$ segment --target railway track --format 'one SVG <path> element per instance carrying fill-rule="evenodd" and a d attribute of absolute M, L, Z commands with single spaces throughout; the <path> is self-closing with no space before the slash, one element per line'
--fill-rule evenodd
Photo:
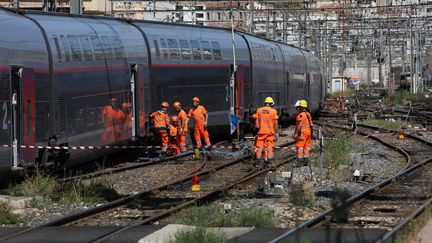
<path fill-rule="evenodd" d="M 234 174 L 231 179 L 221 175 L 216 175 L 217 173 L 228 170 L 235 166 L 242 168 L 244 166 L 238 164 L 243 161 L 244 157 L 239 158 L 205 170 L 197 173 L 195 171 L 167 183 L 141 192 L 136 194 L 127 196 L 123 198 L 71 215 L 62 218 L 45 224 L 4 237 L 0 240 L 11 240 L 24 234 L 30 234 L 44 227 L 54 226 L 75 225 L 88 225 L 98 221 L 97 218 L 101 215 L 105 214 L 113 210 L 117 210 L 122 207 L 126 208 L 130 204 L 140 205 L 140 207 L 150 209 L 155 209 L 154 202 L 158 202 L 169 201 L 166 208 L 158 208 L 165 211 L 157 215 L 160 216 L 143 217 L 137 222 L 151 222 L 170 213 L 193 204 L 200 201 L 206 200 L 217 195 L 228 188 L 230 188 L 241 182 L 249 180 L 268 171 L 269 169 L 259 171 L 255 170 L 247 172 Z M 190 181 L 195 174 L 204 178 L 204 184 L 209 190 L 194 195 L 194 197 L 186 196 L 184 189 L 190 187 L 183 182 Z M 129 227 L 137 224 L 136 220 L 134 222 L 130 222 L 124 227 Z M 286 146 L 293 143 L 288 143 L 281 146 Z M 207 181 L 211 181 L 206 185 Z M 206 174 L 208 178 L 205 178 Z M 91 222 L 88 224 L 85 222 Z"/>
<path fill-rule="evenodd" d="M 409 220 L 415 217 L 425 209 L 432 201 L 432 143 L 410 134 L 406 140 L 397 140 L 394 134 L 389 130 L 367 125 L 360 125 L 359 133 L 382 142 L 387 146 L 395 149 L 404 154 L 407 159 L 407 166 L 393 176 L 351 197 L 344 201 L 339 202 L 336 207 L 327 210 L 274 239 L 270 242 L 279 242 L 290 237 L 297 237 L 305 230 L 309 228 L 332 230 L 349 229 L 381 229 L 387 232 L 380 235 L 374 240 L 379 241 L 395 240 L 399 231 L 404 228 Z M 365 131 L 375 131 L 379 130 L 385 132 L 380 134 L 370 134 Z M 330 124 L 325 125 L 337 128 L 348 129 L 348 128 Z"/>

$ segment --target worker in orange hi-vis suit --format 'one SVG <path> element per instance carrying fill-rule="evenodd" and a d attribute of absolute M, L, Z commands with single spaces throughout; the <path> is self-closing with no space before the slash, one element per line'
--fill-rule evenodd
<path fill-rule="evenodd" d="M 189 119 L 185 111 L 182 109 L 181 104 L 180 102 L 174 102 L 174 107 L 178 113 L 177 117 L 178 117 L 179 120 L 178 125 L 179 132 L 178 133 L 179 139 L 178 137 L 180 149 L 182 153 L 187 151 L 186 138 L 186 137 L 188 130 L 188 121 Z"/>
<path fill-rule="evenodd" d="M 211 146 L 209 135 L 207 128 L 208 117 L 207 110 L 201 105 L 199 105 L 200 101 L 198 97 L 194 97 L 192 100 L 193 104 L 193 108 L 191 108 L 188 114 L 188 118 L 193 118 L 194 122 L 194 135 L 197 147 L 201 149 L 202 145 L 201 139 L 203 139 L 205 143 L 205 147 L 207 148 Z"/>
<path fill-rule="evenodd" d="M 169 128 L 169 117 L 167 113 L 168 107 L 169 109 L 169 104 L 166 102 L 162 102 L 160 110 L 156 111 L 149 116 L 154 119 L 154 126 L 156 133 L 157 138 L 161 141 L 161 146 L 162 154 L 165 154 L 167 150 L 169 140 L 167 131 Z"/>
<path fill-rule="evenodd" d="M 171 123 L 169 127 L 169 142 L 168 147 L 169 145 L 169 151 L 171 155 L 178 155 L 181 153 L 178 140 L 179 136 L 178 137 L 179 128 L 178 126 L 179 120 L 177 116 L 173 116 L 171 120 Z"/>
<path fill-rule="evenodd" d="M 103 108 L 102 112 L 103 122 L 104 122 L 105 130 L 103 134 L 102 135 L 102 139 L 107 143 L 114 142 L 118 140 L 118 137 L 116 137 L 117 133 L 116 132 L 116 126 L 120 125 L 116 123 L 118 116 L 118 110 L 116 106 L 117 99 L 116 98 L 112 98 L 108 101 L 111 102 Z"/>
<path fill-rule="evenodd" d="M 297 112 L 295 133 L 294 131 L 293 137 L 296 142 L 296 146 L 298 162 L 299 166 L 308 165 L 310 161 L 311 138 L 314 137 L 313 130 L 313 125 L 311 116 L 307 109 L 307 100 L 298 100 L 295 105 Z"/>
<path fill-rule="evenodd" d="M 255 125 L 258 130 L 256 138 L 256 148 L 255 152 L 257 163 L 261 163 L 264 159 L 265 164 L 274 157 L 273 151 L 274 147 L 274 141 L 278 139 L 278 133 L 279 135 L 278 126 L 278 118 L 277 111 L 271 107 L 275 104 L 271 97 L 267 97 L 264 102 L 265 105 L 257 110 L 254 116 L 256 118 Z"/>

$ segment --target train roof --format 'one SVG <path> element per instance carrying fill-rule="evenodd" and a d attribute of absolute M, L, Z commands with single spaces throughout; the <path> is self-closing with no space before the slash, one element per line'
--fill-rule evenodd
<path fill-rule="evenodd" d="M 69 17 L 83 18 L 94 19 L 113 20 L 120 21 L 128 23 L 146 23 L 166 25 L 175 26 L 179 26 L 189 28 L 197 28 L 219 30 L 227 31 L 231 32 L 231 28 L 215 27 L 211 26 L 195 25 L 182 24 L 178 23 L 165 22 L 146 20 L 139 20 L 124 18 L 119 18 L 107 16 L 76 14 L 65 13 L 59 12 L 48 12 L 33 10 L 25 10 L 21 9 L 7 8 L 0 6 L 0 10 L 3 10 L 23 15 L 28 14 L 33 14 L 54 16 Z M 272 40 L 245 32 L 238 30 L 233 30 L 237 33 L 255 37 L 264 40 L 278 44 L 289 46 L 303 51 L 310 52 L 310 50 L 304 49 L 291 44 L 288 44 L 277 41 Z"/>

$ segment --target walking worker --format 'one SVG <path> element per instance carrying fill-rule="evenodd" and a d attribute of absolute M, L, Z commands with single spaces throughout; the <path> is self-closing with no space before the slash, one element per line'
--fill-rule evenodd
<path fill-rule="evenodd" d="M 180 152 L 179 141 L 179 125 L 178 127 L 179 120 L 177 116 L 173 116 L 171 120 L 171 123 L 169 127 L 169 145 L 168 143 L 170 155 L 178 155 L 182 152 Z"/>
<path fill-rule="evenodd" d="M 199 105 L 200 101 L 198 97 L 194 97 L 192 100 L 193 104 L 193 108 L 190 109 L 188 113 L 188 118 L 193 118 L 194 122 L 194 135 L 197 147 L 200 148 L 202 147 L 202 143 L 201 140 L 203 139 L 205 143 L 205 147 L 207 148 L 211 146 L 209 135 L 207 128 L 208 117 L 207 110 L 201 105 Z"/>
<path fill-rule="evenodd" d="M 166 102 L 162 102 L 159 110 L 151 114 L 150 117 L 153 118 L 154 122 L 154 126 L 158 140 L 161 142 L 161 149 L 163 154 L 165 154 L 167 150 L 168 146 L 169 139 L 168 136 L 167 131 L 169 127 L 169 117 L 167 113 L 168 107 L 169 109 L 169 104 Z"/>
<path fill-rule="evenodd" d="M 188 130 L 188 121 L 189 119 L 185 111 L 182 109 L 181 104 L 180 102 L 174 102 L 173 106 L 176 110 L 178 113 L 177 118 L 178 116 L 178 127 L 179 131 L 178 132 L 179 136 L 178 141 L 179 139 L 179 143 L 180 149 L 182 153 L 187 151 L 186 141 L 186 137 Z"/>
<path fill-rule="evenodd" d="M 294 132 L 293 137 L 296 142 L 297 155 L 299 166 L 308 165 L 310 161 L 311 139 L 313 135 L 313 125 L 311 116 L 307 108 L 307 100 L 298 100 L 295 105 L 297 111 L 296 122 L 296 127 Z"/>
<path fill-rule="evenodd" d="M 264 160 L 267 164 L 269 159 L 273 159 L 274 156 L 273 151 L 274 145 L 274 141 L 278 139 L 278 133 L 279 135 L 278 126 L 278 118 L 277 111 L 273 108 L 274 102 L 272 97 L 266 97 L 264 102 L 264 106 L 258 109 L 253 116 L 255 118 L 255 126 L 258 131 L 256 136 L 255 143 L 256 147 L 255 152 L 257 162 L 260 163 Z"/>

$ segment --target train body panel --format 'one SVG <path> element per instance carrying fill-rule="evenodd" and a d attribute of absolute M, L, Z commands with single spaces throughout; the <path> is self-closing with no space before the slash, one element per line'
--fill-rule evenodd
<path fill-rule="evenodd" d="M 161 102 L 166 100 L 172 105 L 174 101 L 180 101 L 187 112 L 191 107 L 191 98 L 198 95 L 209 112 L 209 128 L 211 136 L 218 135 L 226 137 L 229 133 L 230 114 L 235 113 L 246 123 L 251 113 L 261 106 L 266 96 L 272 96 L 283 119 L 293 119 L 295 114 L 294 104 L 297 99 L 307 99 L 313 112 L 318 109 L 323 96 L 319 61 L 310 52 L 240 32 L 234 32 L 236 73 L 233 77 L 234 58 L 232 34 L 231 30 L 215 28 L 143 21 L 128 22 L 112 18 L 92 17 L 53 13 L 25 12 L 17 13 L 0 8 L 0 49 L 1 119 L 0 144 L 13 145 L 13 120 L 11 116 L 12 108 L 13 82 L 26 85 L 18 91 L 23 99 L 19 99 L 21 115 L 17 118 L 18 144 L 43 146 L 56 145 L 74 146 L 79 145 L 98 146 L 118 144 L 125 144 L 134 137 L 146 137 L 150 125 L 148 119 L 150 113 L 158 109 Z M 67 167 L 110 153 L 114 150 L 69 151 L 18 149 L 19 165 L 54 162 L 66 162 Z M 1 147 L 0 152 L 0 169 L 10 168 L 13 155 L 12 149 Z M 18 78 L 14 76 L 14 72 L 19 73 Z M 170 109 L 171 116 L 176 111 Z"/>
<path fill-rule="evenodd" d="M 189 26 L 176 26 L 164 24 L 137 22 L 135 24 L 145 33 L 148 39 L 152 57 L 150 89 L 148 93 L 152 93 L 150 110 L 154 111 L 158 109 L 162 101 L 168 101 L 171 105 L 176 101 L 181 101 L 186 112 L 191 108 L 192 97 L 199 96 L 203 104 L 209 112 L 209 127 L 225 127 L 229 123 L 230 103 L 231 96 L 230 91 L 230 76 L 232 72 L 231 67 L 233 63 L 232 38 L 229 31 L 221 29 L 212 29 Z M 246 45 L 240 36 L 236 35 L 236 63 L 243 72 L 247 70 L 249 63 L 249 57 Z M 221 131 L 220 129 L 213 129 L 215 133 Z M 188 125 L 192 126 L 193 122 Z"/>
<path fill-rule="evenodd" d="M 245 34 L 244 36 L 248 43 L 252 56 L 252 78 L 253 86 L 251 95 L 253 100 L 252 100 L 251 104 L 255 109 L 262 106 L 264 98 L 268 96 L 272 96 L 276 104 L 275 108 L 280 112 L 287 104 L 287 97 L 284 89 L 285 85 L 283 57 L 280 49 L 275 42 L 270 42 L 257 37 Z"/>
<path fill-rule="evenodd" d="M 49 61 L 48 54 L 43 34 L 36 24 L 28 18 L 5 11 L 0 11 L 0 56 L 0 116 L 1 120 L 0 139 L 0 143 L 6 145 L 13 145 L 15 140 L 16 144 L 31 145 L 37 143 L 36 137 L 37 129 L 36 121 L 39 119 L 49 125 L 48 119 L 41 118 L 42 114 L 46 117 L 52 114 L 48 108 L 49 86 Z M 0 147 L 0 170 L 7 171 L 12 167 L 14 160 L 12 151 L 12 147 L 6 148 Z M 17 148 L 15 162 L 22 165 L 29 161 L 34 161 L 36 156 L 35 150 Z"/>

